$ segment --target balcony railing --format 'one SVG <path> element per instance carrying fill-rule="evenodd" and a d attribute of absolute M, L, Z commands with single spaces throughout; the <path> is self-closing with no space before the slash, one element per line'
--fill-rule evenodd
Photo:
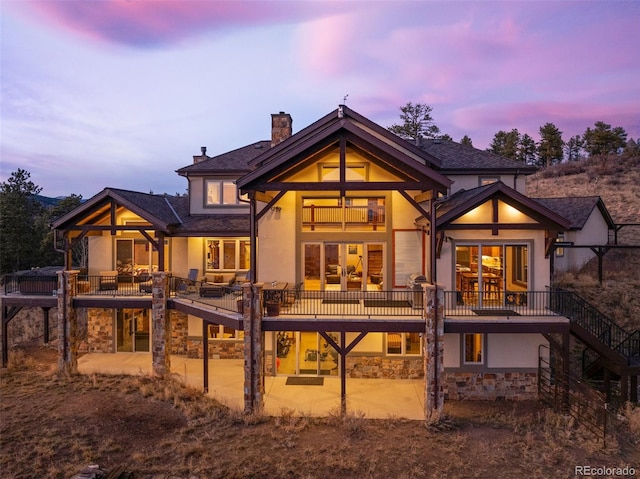
<path fill-rule="evenodd" d="M 556 300 L 552 291 L 512 291 L 490 292 L 469 295 L 456 291 L 445 291 L 444 296 L 445 303 L 444 308 L 446 317 L 457 316 L 504 316 L 508 317 L 521 316 L 553 316 L 561 314 L 554 307 Z"/>
<path fill-rule="evenodd" d="M 349 206 L 321 206 L 309 205 L 302 208 L 302 221 L 305 226 L 319 226 L 340 225 L 343 223 L 350 225 L 384 225 L 385 221 L 385 205 Z"/>

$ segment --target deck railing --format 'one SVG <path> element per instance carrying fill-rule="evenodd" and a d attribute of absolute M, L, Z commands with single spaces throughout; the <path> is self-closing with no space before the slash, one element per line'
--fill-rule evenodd
<path fill-rule="evenodd" d="M 458 316 L 552 316 L 560 314 L 552 308 L 554 303 L 551 291 L 512 291 L 490 292 L 478 294 L 464 294 L 458 291 L 445 291 L 444 296 L 445 317 Z"/>
<path fill-rule="evenodd" d="M 55 275 L 14 275 L 8 274 L 1 277 L 5 296 L 9 294 L 34 295 L 47 295 L 52 296 L 58 288 L 58 277 Z"/>

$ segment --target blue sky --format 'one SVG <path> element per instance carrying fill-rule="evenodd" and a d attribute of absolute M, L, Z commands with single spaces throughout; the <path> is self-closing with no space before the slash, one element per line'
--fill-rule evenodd
<path fill-rule="evenodd" d="M 108 186 L 157 193 L 185 193 L 187 184 L 173 171 L 189 164 L 205 145 L 210 156 L 270 137 L 270 114 L 285 110 L 293 116 L 294 133 L 332 110 L 348 95 L 346 105 L 386 127 L 398 121 L 399 107 L 409 101 L 431 104 L 436 125 L 457 140 L 467 133 L 476 147 L 486 148 L 497 131 L 516 128 L 537 140 L 539 127 L 553 121 L 567 139 L 601 120 L 624 128 L 632 139 L 640 138 L 640 1 L 485 2 L 387 1 L 312 1 L 104 0 L 60 1 L 1 0 L 1 79 L 0 181 L 4 181 L 18 168 L 26 169 L 46 197 L 77 193 L 87 199 Z"/>

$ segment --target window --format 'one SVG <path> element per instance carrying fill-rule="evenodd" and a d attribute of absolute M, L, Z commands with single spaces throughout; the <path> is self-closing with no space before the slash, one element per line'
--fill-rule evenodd
<path fill-rule="evenodd" d="M 463 343 L 463 360 L 464 364 L 483 364 L 484 357 L 483 344 L 484 341 L 483 334 L 475 333 L 465 333 Z"/>
<path fill-rule="evenodd" d="M 479 177 L 479 186 L 484 186 L 495 183 L 499 181 L 500 181 L 500 177 Z"/>
<path fill-rule="evenodd" d="M 210 324 L 208 330 L 209 333 L 208 336 L 211 339 L 224 339 L 231 340 L 240 339 L 244 338 L 244 332 L 240 330 L 236 330 L 232 328 L 227 327 L 223 325 L 215 324 Z"/>
<path fill-rule="evenodd" d="M 237 188 L 234 181 L 230 180 L 205 180 L 205 206 L 228 205 L 236 205 L 240 204 L 237 195 Z"/>
<path fill-rule="evenodd" d="M 564 248 L 562 247 L 558 247 L 555 249 L 555 253 L 556 257 L 563 257 L 564 255 Z M 563 242 L 565 241 L 564 234 L 565 233 L 559 233 L 557 237 L 556 242 Z"/>
<path fill-rule="evenodd" d="M 418 333 L 387 333 L 386 350 L 388 355 L 420 355 L 422 351 L 421 335 Z"/>
<path fill-rule="evenodd" d="M 345 168 L 345 180 L 351 182 L 362 182 L 367 181 L 368 170 L 367 169 L 367 165 L 363 164 L 347 164 Z M 320 181 L 325 182 L 336 182 L 340 181 L 340 170 L 339 165 L 335 164 L 330 165 L 326 164 L 322 164 L 320 167 Z"/>
<path fill-rule="evenodd" d="M 229 270 L 248 270 L 250 267 L 250 241 L 246 239 L 218 238 L 220 239 L 207 239 L 205 243 L 205 250 L 207 260 L 206 271 Z"/>

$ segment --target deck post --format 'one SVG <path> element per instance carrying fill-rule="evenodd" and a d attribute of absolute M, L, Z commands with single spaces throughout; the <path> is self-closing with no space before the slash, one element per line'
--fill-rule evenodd
<path fill-rule="evenodd" d="M 58 272 L 57 308 L 58 316 L 58 367 L 59 371 L 68 374 L 77 374 L 78 350 L 79 343 L 77 321 L 77 312 L 73 305 L 73 297 L 76 293 L 76 288 L 79 270 L 64 270 Z"/>
<path fill-rule="evenodd" d="M 244 344 L 244 410 L 245 414 L 261 413 L 264 406 L 264 393 L 265 389 L 264 378 L 264 336 L 261 325 L 263 313 L 261 300 L 263 283 L 247 283 L 242 284 L 244 309 L 243 316 Z"/>
<path fill-rule="evenodd" d="M 209 393 L 209 364 L 208 341 L 208 337 L 209 323 L 202 318 L 202 330 L 203 352 L 203 388 L 205 393 Z"/>
<path fill-rule="evenodd" d="M 435 284 L 423 284 L 424 292 L 424 314 L 426 326 L 423 344 L 424 349 L 423 353 L 425 374 L 425 418 L 427 425 L 437 424 L 441 420 L 443 412 L 444 394 L 443 384 L 444 380 L 444 295 L 444 291 Z"/>
<path fill-rule="evenodd" d="M 169 314 L 167 307 L 167 300 L 169 292 L 168 282 L 169 274 L 164 271 L 152 272 L 152 309 L 151 313 L 152 327 L 152 370 L 154 375 L 162 377 L 170 374 L 170 350 L 171 328 Z"/>

